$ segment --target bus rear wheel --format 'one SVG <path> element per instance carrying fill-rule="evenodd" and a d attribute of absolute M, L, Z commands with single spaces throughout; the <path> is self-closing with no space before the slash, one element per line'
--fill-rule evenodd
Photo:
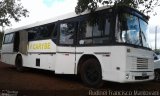
<path fill-rule="evenodd" d="M 83 63 L 81 67 L 80 74 L 82 81 L 88 86 L 96 88 L 101 87 L 103 83 L 102 78 L 102 72 L 101 67 L 99 63 L 96 59 L 89 59 L 87 60 Z"/>
<path fill-rule="evenodd" d="M 22 58 L 19 54 L 16 59 L 16 60 L 15 64 L 16 62 L 15 66 L 16 64 L 16 69 L 21 72 L 23 71 L 23 69 Z"/>

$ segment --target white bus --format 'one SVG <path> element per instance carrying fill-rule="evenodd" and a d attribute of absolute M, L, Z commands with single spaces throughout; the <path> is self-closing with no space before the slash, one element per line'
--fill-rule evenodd
<path fill-rule="evenodd" d="M 134 9 L 127 7 L 123 6 L 118 8 L 110 7 L 111 8 L 104 7 L 97 9 L 95 13 L 89 15 L 87 12 L 79 15 L 74 14 L 76 13 L 69 14 L 52 19 L 22 27 L 5 31 L 5 33 L 2 48 L 2 53 L 1 57 L 3 62 L 14 65 L 16 66 L 18 70 L 22 70 L 25 67 L 27 67 L 53 71 L 57 74 L 73 74 L 80 75 L 81 79 L 85 84 L 94 87 L 102 85 L 102 81 L 109 81 L 123 83 L 129 82 L 133 82 L 148 81 L 154 78 L 153 58 L 153 54 L 152 50 L 148 47 L 147 36 L 148 23 L 146 22 L 148 21 L 147 17 L 138 11 Z"/>

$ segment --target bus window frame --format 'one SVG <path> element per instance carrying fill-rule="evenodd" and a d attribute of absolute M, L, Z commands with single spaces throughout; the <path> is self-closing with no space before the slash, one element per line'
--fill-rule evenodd
<path fill-rule="evenodd" d="M 148 20 L 147 16 L 146 16 L 140 12 L 135 9 L 128 7 L 119 7 L 115 12 L 116 15 L 114 16 L 118 16 L 120 14 L 125 13 L 138 17 L 138 18 L 144 20 L 148 25 Z M 113 45 L 119 46 L 123 45 L 124 46 L 130 46 L 135 48 L 139 48 L 147 50 L 153 50 L 150 48 L 141 46 L 130 44 L 117 42 L 115 38 L 115 44 Z M 115 27 L 116 29 L 116 26 Z"/>
<path fill-rule="evenodd" d="M 35 39 L 35 38 L 30 40 L 28 39 L 29 43 L 31 41 L 36 41 L 43 40 L 52 39 L 53 36 L 51 35 L 55 33 L 52 32 L 54 32 L 56 25 L 56 23 L 54 22 L 50 22 L 52 23 L 42 24 L 44 25 L 35 26 L 27 29 L 23 29 L 26 30 L 28 33 L 28 37 L 29 39 L 30 34 L 29 30 L 32 30 L 32 28 L 41 27 L 42 26 L 46 26 L 50 24 L 54 24 L 54 27 L 51 31 L 49 36 L 45 38 L 44 37 L 42 38 Z M 37 35 L 37 32 L 36 33 Z"/>
<path fill-rule="evenodd" d="M 13 44 L 14 42 L 15 32 L 11 32 L 11 33 L 4 34 L 3 44 Z M 12 34 L 13 34 L 12 39 L 10 42 L 5 42 L 5 39 L 8 34 L 8 36 Z"/>
<path fill-rule="evenodd" d="M 58 22 L 54 22 L 55 25 L 53 30 L 51 34 L 51 40 L 56 44 L 58 44 Z M 55 35 L 56 32 L 56 37 Z"/>
<path fill-rule="evenodd" d="M 77 46 L 77 42 L 76 44 L 77 38 L 77 34 L 78 30 L 77 32 L 78 28 L 79 21 L 78 17 L 73 17 L 75 18 L 71 18 L 64 20 L 62 20 L 58 22 L 58 29 L 57 27 L 58 32 L 57 30 L 58 34 L 56 35 L 58 35 L 57 40 L 57 45 L 62 46 L 70 46 L 74 47 Z M 73 23 L 74 24 L 75 32 L 72 34 L 74 35 L 73 38 L 73 44 L 61 44 L 60 41 L 60 25 L 65 23 Z"/>
<path fill-rule="evenodd" d="M 80 34 L 79 30 L 80 22 L 86 21 L 88 19 L 89 15 L 90 14 L 85 15 L 85 18 L 81 19 L 79 22 L 78 30 L 77 35 L 77 46 L 79 47 L 83 46 L 81 47 L 86 46 L 100 46 L 109 45 L 113 45 L 113 44 L 115 41 L 115 34 L 114 36 L 115 32 L 115 26 L 116 22 L 115 24 L 115 19 L 113 19 L 117 17 L 112 13 L 114 12 L 109 12 L 110 9 L 104 9 L 106 10 L 102 10 L 95 13 L 98 14 L 100 13 L 98 12 L 106 14 L 105 21 L 108 17 L 109 18 L 108 21 L 110 19 L 109 34 L 107 35 L 106 36 L 104 31 L 103 35 L 104 33 L 104 35 L 98 36 L 93 36 L 93 30 L 92 31 L 92 37 L 87 37 L 83 38 L 78 37 L 81 36 L 78 34 Z M 108 38 L 107 43 L 101 44 L 95 44 L 93 43 L 93 39 L 98 39 L 99 38 Z M 79 42 L 81 39 L 85 40 L 88 39 L 92 39 L 92 43 L 90 44 L 79 44 L 78 40 Z M 93 29 L 93 27 L 91 28 Z M 106 22 L 105 23 L 106 25 Z"/>

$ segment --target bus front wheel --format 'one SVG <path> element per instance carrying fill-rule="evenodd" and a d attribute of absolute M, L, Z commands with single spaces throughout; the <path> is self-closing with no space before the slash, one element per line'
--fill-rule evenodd
<path fill-rule="evenodd" d="M 160 70 L 155 70 L 154 75 L 155 73 L 155 77 L 154 80 L 156 81 L 160 81 Z"/>
<path fill-rule="evenodd" d="M 16 62 L 15 66 L 16 64 L 16 69 L 21 72 L 23 71 L 23 69 L 22 58 L 19 54 L 16 59 L 16 60 L 15 64 Z"/>
<path fill-rule="evenodd" d="M 96 59 L 89 59 L 87 60 L 82 64 L 80 73 L 82 81 L 88 86 L 95 87 L 95 88 L 100 87 L 101 87 L 103 83 L 102 78 L 102 72 L 101 67 L 99 63 Z"/>

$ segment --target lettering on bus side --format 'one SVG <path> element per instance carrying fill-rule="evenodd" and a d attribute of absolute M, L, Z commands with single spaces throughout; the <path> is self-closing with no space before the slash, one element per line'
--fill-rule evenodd
<path fill-rule="evenodd" d="M 49 42 L 45 43 L 37 43 L 31 44 L 29 45 L 29 49 L 36 50 L 44 50 L 51 49 L 51 43 Z"/>

